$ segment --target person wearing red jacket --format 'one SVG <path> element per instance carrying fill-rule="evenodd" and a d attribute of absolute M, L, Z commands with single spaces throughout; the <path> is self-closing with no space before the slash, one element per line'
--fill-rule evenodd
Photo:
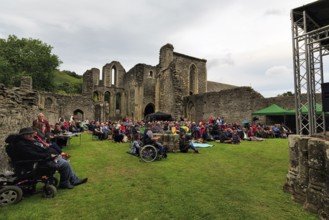
<path fill-rule="evenodd" d="M 49 133 L 51 131 L 49 122 L 47 121 L 49 120 L 46 120 L 44 115 L 43 113 L 39 113 L 37 116 L 37 119 L 33 121 L 33 125 L 31 126 L 35 127 L 36 126 L 38 122 L 42 122 L 46 127 L 45 133 Z"/>

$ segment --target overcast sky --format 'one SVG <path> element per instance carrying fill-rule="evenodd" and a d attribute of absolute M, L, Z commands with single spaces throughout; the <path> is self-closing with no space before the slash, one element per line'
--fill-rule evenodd
<path fill-rule="evenodd" d="M 313 0 L 177 0 L 59 0 L 54 1 L 40 0 L 2 0 L 0 10 L 0 38 L 6 38 L 10 35 L 15 35 L 19 38 L 28 38 L 39 39 L 53 47 L 53 53 L 59 56 L 63 63 L 59 69 L 73 71 L 81 75 L 87 70 L 94 67 L 100 69 L 107 63 L 115 60 L 120 62 L 127 72 L 138 63 L 157 65 L 159 61 L 159 50 L 164 44 L 171 43 L 174 47 L 174 51 L 207 60 L 208 80 L 240 86 L 250 86 L 267 98 L 289 91 L 294 92 L 292 62 L 292 40 L 290 10 L 315 1 Z"/>

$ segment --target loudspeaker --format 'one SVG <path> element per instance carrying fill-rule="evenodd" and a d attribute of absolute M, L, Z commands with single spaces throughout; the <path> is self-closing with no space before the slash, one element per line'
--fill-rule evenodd
<path fill-rule="evenodd" d="M 322 106 L 323 112 L 329 112 L 329 83 L 323 83 L 321 84 L 322 94 Z"/>

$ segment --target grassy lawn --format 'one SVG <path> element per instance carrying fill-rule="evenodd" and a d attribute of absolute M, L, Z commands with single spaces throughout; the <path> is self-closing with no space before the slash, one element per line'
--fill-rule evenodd
<path fill-rule="evenodd" d="M 282 191 L 288 168 L 288 141 L 283 139 L 269 139 L 263 142 L 243 142 L 239 145 L 234 145 L 214 143 L 214 147 L 200 149 L 201 154 L 170 153 L 167 159 L 150 163 L 140 162 L 138 158 L 125 153 L 129 150 L 129 144 L 117 144 L 106 141 L 92 141 L 90 134 L 82 134 L 82 145 L 78 147 L 78 137 L 72 137 L 71 146 L 65 150 L 72 155 L 71 163 L 79 177 L 89 177 L 88 183 L 77 187 L 71 190 L 59 190 L 57 196 L 52 199 L 43 199 L 39 193 L 26 198 L 18 204 L 0 208 L 0 219 L 128 219 L 211 219 L 276 219 L 318 219 L 317 216 L 303 210 L 302 205 L 291 200 L 290 195 Z"/>

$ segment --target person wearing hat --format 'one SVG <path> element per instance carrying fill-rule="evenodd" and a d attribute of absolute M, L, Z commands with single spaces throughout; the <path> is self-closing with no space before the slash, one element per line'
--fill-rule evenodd
<path fill-rule="evenodd" d="M 15 155 L 15 160 L 45 160 L 46 162 L 45 164 L 56 168 L 60 174 L 60 182 L 59 187 L 65 189 L 72 189 L 76 186 L 87 182 L 88 178 L 81 179 L 76 176 L 69 162 L 58 155 L 49 148 L 43 146 L 42 143 L 35 140 L 34 136 L 36 135 L 36 131 L 31 127 L 25 127 L 27 128 L 22 128 L 19 132 L 18 136 L 12 141 L 11 146 L 13 147 L 13 151 Z"/>

